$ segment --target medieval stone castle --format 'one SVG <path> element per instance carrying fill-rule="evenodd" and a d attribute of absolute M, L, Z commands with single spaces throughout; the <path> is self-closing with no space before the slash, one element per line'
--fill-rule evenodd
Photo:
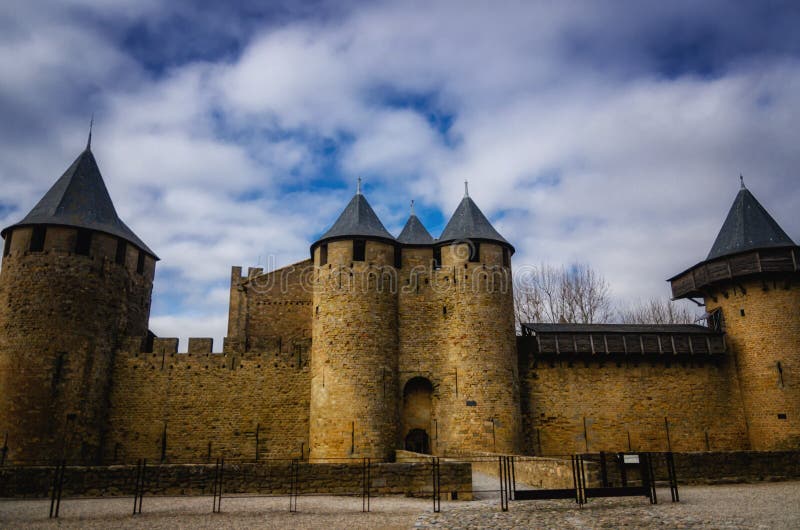
<path fill-rule="evenodd" d="M 706 306 L 709 325 L 524 324 L 515 332 L 511 275 L 512 245 L 496 231 L 471 198 L 466 194 L 439 238 L 433 239 L 414 212 L 397 238 L 387 231 L 359 190 L 327 232 L 310 246 L 310 259 L 272 272 L 232 267 L 228 334 L 221 353 L 212 353 L 212 339 L 189 339 L 187 353 L 178 353 L 178 339 L 156 338 L 147 329 L 157 255 L 118 217 L 91 150 L 87 147 L 25 218 L 2 231 L 4 248 L 0 281 L 0 439 L 6 461 L 39 463 L 60 455 L 86 462 L 109 463 L 134 458 L 198 462 L 217 455 L 247 459 L 294 456 L 314 460 L 355 457 L 392 458 L 396 448 L 441 455 L 483 452 L 548 455 L 588 451 L 650 450 L 703 451 L 800 449 L 800 250 L 746 188 L 739 192 L 708 257 L 670 280 L 674 298 L 690 298 Z"/>

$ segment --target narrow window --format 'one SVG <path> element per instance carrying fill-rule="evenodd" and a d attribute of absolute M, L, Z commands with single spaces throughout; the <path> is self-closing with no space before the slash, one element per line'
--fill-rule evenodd
<path fill-rule="evenodd" d="M 13 232 L 13 230 L 10 230 L 5 238 L 3 255 L 4 257 L 9 255 L 10 253 L 11 247 L 11 243 Z"/>
<path fill-rule="evenodd" d="M 32 252 L 39 252 L 43 251 L 46 233 L 46 226 L 34 226 L 32 232 L 29 249 Z"/>
<path fill-rule="evenodd" d="M 75 246 L 75 254 L 80 255 L 89 255 L 91 246 L 91 242 L 92 234 L 90 230 L 84 229 L 77 229 L 77 234 Z"/>
<path fill-rule="evenodd" d="M 394 264 L 395 268 L 399 269 L 402 268 L 402 248 L 398 246 L 394 248 Z"/>
<path fill-rule="evenodd" d="M 476 242 L 470 242 L 469 247 L 470 251 L 469 262 L 480 262 L 480 243 Z"/>
<path fill-rule="evenodd" d="M 327 264 L 328 260 L 328 247 L 327 242 L 326 244 L 322 244 L 320 247 L 320 257 L 319 262 L 320 266 Z"/>
<path fill-rule="evenodd" d="M 63 372 L 65 357 L 65 352 L 59 352 L 55 361 L 54 369 L 52 378 L 51 383 L 51 390 L 53 395 L 55 395 L 57 391 L 58 386 L 61 381 Z"/>
<path fill-rule="evenodd" d="M 366 240 L 353 240 L 353 261 L 365 261 L 365 254 Z"/>
<path fill-rule="evenodd" d="M 503 264 L 504 267 L 510 267 L 510 254 L 508 249 L 507 248 L 503 248 L 502 256 Z"/>
<path fill-rule="evenodd" d="M 138 256 L 136 273 L 143 274 L 144 271 L 145 255 L 144 251 L 140 250 Z"/>
<path fill-rule="evenodd" d="M 117 238 L 117 243 L 115 255 L 115 263 L 117 264 L 124 265 L 126 260 L 127 244 L 125 240 L 121 238 Z"/>
<path fill-rule="evenodd" d="M 441 267 L 441 247 L 434 247 L 433 250 L 433 268 L 436 269 L 440 269 Z"/>
<path fill-rule="evenodd" d="M 744 317 L 745 315 L 745 311 L 742 307 L 742 309 L 740 309 L 740 316 Z"/>
<path fill-rule="evenodd" d="M 776 365 L 777 370 L 779 378 L 779 384 L 782 389 L 784 387 L 783 370 L 782 365 L 780 361 L 778 361 Z"/>

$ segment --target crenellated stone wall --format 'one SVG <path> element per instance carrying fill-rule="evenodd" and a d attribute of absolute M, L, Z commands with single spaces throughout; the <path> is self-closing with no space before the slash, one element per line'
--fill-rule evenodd
<path fill-rule="evenodd" d="M 310 376 L 307 342 L 301 351 L 281 350 L 279 341 L 265 342 L 261 351 L 212 353 L 212 339 L 189 339 L 188 353 L 178 353 L 178 339 L 155 339 L 152 352 L 140 352 L 133 343 L 128 351 L 117 356 L 113 374 L 114 382 L 110 396 L 109 433 L 104 453 L 105 462 L 120 462 L 139 457 L 172 462 L 187 461 L 197 462 L 220 456 L 235 458 L 257 459 L 307 455 Z"/>

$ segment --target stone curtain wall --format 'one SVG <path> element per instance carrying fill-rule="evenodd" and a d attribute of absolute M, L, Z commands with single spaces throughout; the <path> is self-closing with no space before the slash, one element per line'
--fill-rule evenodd
<path fill-rule="evenodd" d="M 786 278 L 776 279 L 766 277 L 760 280 L 744 281 L 705 297 L 707 311 L 721 309 L 730 348 L 736 357 L 751 447 L 757 450 L 779 450 L 800 448 L 800 286 Z"/>
<path fill-rule="evenodd" d="M 290 491 L 291 460 L 260 463 L 226 462 L 224 468 L 224 494 L 253 493 L 279 495 L 288 495 Z M 214 464 L 148 464 L 146 472 L 145 495 L 211 495 L 214 477 Z M 104 467 L 89 467 L 69 466 L 65 467 L 64 496 L 107 496 L 132 495 L 135 487 L 136 466 L 121 465 Z M 364 469 L 361 461 L 350 463 L 310 464 L 306 462 L 299 462 L 297 474 L 299 493 L 342 494 L 361 495 Z M 402 494 L 413 496 L 430 495 L 432 491 L 431 465 L 427 463 L 370 463 L 371 495 Z M 0 497 L 44 497 L 48 495 L 54 471 L 53 467 L 44 466 L 31 468 L 0 468 Z M 444 498 L 457 491 L 457 499 L 468 500 L 472 498 L 471 464 L 442 462 L 440 466 L 441 490 Z"/>
<path fill-rule="evenodd" d="M 650 360 L 613 359 L 600 363 L 594 360 L 587 362 L 580 358 L 572 359 L 531 358 L 521 367 L 524 427 L 527 443 L 524 454 L 561 455 L 580 452 L 629 451 L 628 434 L 632 451 L 664 451 L 668 449 L 666 429 L 664 418 L 668 420 L 672 451 L 740 450 L 749 448 L 733 359 L 728 356 L 703 362 Z"/>
<path fill-rule="evenodd" d="M 312 299 L 312 286 L 313 268 L 311 260 L 305 260 L 265 274 L 260 268 L 249 268 L 246 276 L 242 276 L 240 267 L 233 267 L 231 277 L 228 336 L 226 340 L 226 350 L 245 351 L 260 351 L 277 341 L 281 350 L 287 352 L 306 348 L 311 337 Z"/>
<path fill-rule="evenodd" d="M 166 448 L 162 453 L 167 461 L 202 461 L 219 456 L 253 459 L 257 458 L 298 456 L 308 451 L 308 421 L 310 382 L 308 353 L 281 350 L 277 341 L 265 344 L 265 350 L 243 354 L 231 352 L 225 354 L 211 353 L 211 339 L 190 339 L 189 353 L 177 353 L 178 339 L 155 339 L 153 353 L 141 353 L 133 346 L 129 352 L 117 356 L 114 368 L 108 438 L 105 448 L 104 462 L 120 462 L 138 458 L 160 461 L 166 432 Z"/>

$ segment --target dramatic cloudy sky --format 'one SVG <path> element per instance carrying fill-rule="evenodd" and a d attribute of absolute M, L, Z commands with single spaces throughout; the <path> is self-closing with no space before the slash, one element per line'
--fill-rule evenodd
<path fill-rule="evenodd" d="M 749 187 L 796 241 L 800 240 L 800 148 L 800 9 L 796 2 L 733 1 L 397 2 L 192 2 L 176 0 L 3 0 L 0 6 L 0 217 L 3 227 L 20 219 L 82 150 L 91 113 L 95 113 L 94 151 L 120 215 L 159 255 L 151 327 L 159 336 L 224 336 L 226 327 L 230 265 L 278 267 L 307 257 L 309 243 L 329 226 L 353 193 L 356 176 L 364 176 L 366 195 L 390 231 L 399 233 L 413 197 L 428 228 L 436 237 L 460 199 L 466 178 L 474 199 L 516 249 L 514 265 L 587 262 L 606 276 L 619 300 L 669 295 L 665 279 L 705 257 L 736 193 L 740 171 Z"/>

